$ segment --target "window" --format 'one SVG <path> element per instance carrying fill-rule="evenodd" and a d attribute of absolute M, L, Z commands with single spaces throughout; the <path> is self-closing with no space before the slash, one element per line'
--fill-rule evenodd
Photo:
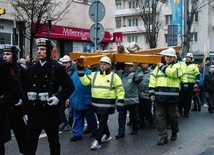
<path fill-rule="evenodd" d="M 145 35 L 145 43 L 148 44 L 149 42 L 149 41 Z"/>
<path fill-rule="evenodd" d="M 193 17 L 193 22 L 198 22 L 198 12 L 196 12 Z"/>
<path fill-rule="evenodd" d="M 121 4 L 122 3 L 118 2 L 114 5 L 117 5 L 115 6 L 116 10 L 121 10 Z"/>
<path fill-rule="evenodd" d="M 198 41 L 198 35 L 195 31 L 194 33 L 191 33 L 190 40 L 190 42 L 194 43 Z"/>
<path fill-rule="evenodd" d="M 116 28 L 121 28 L 121 20 L 120 19 L 116 19 L 115 23 L 116 21 Z"/>
<path fill-rule="evenodd" d="M 138 37 L 136 36 L 127 36 L 127 42 L 130 42 L 128 43 L 135 41 L 137 44 L 138 40 Z"/>
<path fill-rule="evenodd" d="M 165 42 L 166 45 L 168 42 L 168 34 L 164 34 Z"/>
<path fill-rule="evenodd" d="M 129 27 L 134 26 L 138 26 L 138 19 L 136 18 L 131 18 L 133 19 L 128 19 L 128 25 Z"/>
<path fill-rule="evenodd" d="M 172 15 L 165 15 L 165 24 L 167 25 L 171 25 L 172 23 Z"/>
<path fill-rule="evenodd" d="M 0 44 L 11 44 L 11 33 L 6 33 L 0 32 Z"/>
<path fill-rule="evenodd" d="M 137 8 L 138 6 L 137 7 L 137 2 L 136 1 L 133 1 L 128 3 L 129 5 L 129 9 Z"/>

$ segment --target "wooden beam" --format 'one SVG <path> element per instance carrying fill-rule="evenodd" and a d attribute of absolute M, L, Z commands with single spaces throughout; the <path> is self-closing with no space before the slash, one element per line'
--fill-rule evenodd
<path fill-rule="evenodd" d="M 150 55 L 134 54 L 115 54 L 114 57 L 114 61 L 117 62 L 129 62 L 140 63 L 144 63 L 155 64 L 162 61 L 162 57 L 159 55 Z"/>
<path fill-rule="evenodd" d="M 154 55 L 158 54 L 163 50 L 165 50 L 169 48 L 170 47 L 163 47 L 165 48 L 160 48 L 148 49 L 144 50 L 146 49 L 142 50 L 140 50 L 133 53 L 130 54 L 147 54 Z M 173 46 L 171 47 L 175 49 L 175 51 L 181 51 L 181 46 Z"/>

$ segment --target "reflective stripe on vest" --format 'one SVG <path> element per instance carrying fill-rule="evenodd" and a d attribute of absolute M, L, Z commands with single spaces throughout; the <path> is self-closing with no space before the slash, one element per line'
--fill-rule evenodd
<path fill-rule="evenodd" d="M 103 104 L 97 103 L 92 102 L 92 105 L 98 107 L 115 107 L 115 104 L 105 104 L 107 103 Z"/>

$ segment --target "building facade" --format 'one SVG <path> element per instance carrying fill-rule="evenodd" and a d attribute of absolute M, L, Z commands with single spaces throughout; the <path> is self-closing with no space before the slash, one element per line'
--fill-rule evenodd
<path fill-rule="evenodd" d="M 57 45 L 57 49 L 56 58 L 58 58 L 73 51 L 80 52 L 92 52 L 95 50 L 94 43 L 90 39 L 90 29 L 94 22 L 90 19 L 89 14 L 89 9 L 91 5 L 95 0 L 72 0 L 71 4 L 66 15 L 62 19 L 55 24 L 52 25 L 52 29 L 50 33 L 50 37 Z M 114 12 L 115 8 L 114 1 L 110 1 L 100 0 L 101 3 L 103 3 L 105 11 L 104 17 L 99 23 L 103 25 L 104 31 L 104 37 L 101 42 L 97 46 L 97 50 L 101 49 L 99 48 L 106 49 L 111 48 L 112 44 L 111 36 L 113 35 L 114 31 L 114 18 L 115 14 Z M 0 44 L 13 44 L 13 36 L 14 18 L 12 14 L 14 11 L 11 5 L 8 0 L 0 0 L 0 8 L 4 8 L 6 10 L 6 14 L 0 16 Z M 30 51 L 30 44 L 29 40 L 24 37 L 22 31 L 22 26 L 20 25 L 21 21 L 16 21 L 16 30 L 17 36 L 16 43 L 23 51 L 23 56 Z M 41 32 L 36 34 L 36 38 L 41 37 L 48 37 L 47 32 Z M 56 11 L 61 9 L 65 5 L 63 0 L 61 6 L 57 7 Z M 35 53 L 36 47 L 34 47 L 33 56 L 35 59 L 36 55 Z"/>
<path fill-rule="evenodd" d="M 150 47 L 145 36 L 145 30 L 143 21 L 139 17 L 138 11 L 135 11 L 138 9 L 137 0 L 115 0 L 115 31 L 123 32 L 123 43 L 125 44 L 129 42 L 134 41 L 138 43 L 144 50 Z M 194 21 L 191 30 L 191 34 L 190 52 L 197 53 L 203 53 L 206 51 L 214 51 L 214 46 L 211 44 L 214 40 L 214 22 L 213 18 L 214 14 L 214 3 L 209 4 L 201 8 L 199 13 L 194 17 Z M 166 0 L 159 13 L 159 20 L 162 25 L 158 32 L 157 47 L 167 47 L 168 37 L 168 25 L 172 25 L 172 12 L 173 14 L 172 7 L 172 0 Z M 177 36 L 177 45 L 182 46 L 184 38 L 184 30 L 183 26 L 184 20 L 183 18 L 184 14 L 182 14 L 182 34 Z M 184 9 L 183 4 L 184 6 L 184 0 L 183 0 L 182 4 L 182 8 Z M 191 1 L 189 1 L 190 5 L 191 8 Z M 147 0 L 151 2 L 153 0 Z M 184 10 L 181 11 L 184 13 Z M 201 1 L 203 0 L 198 0 Z"/>

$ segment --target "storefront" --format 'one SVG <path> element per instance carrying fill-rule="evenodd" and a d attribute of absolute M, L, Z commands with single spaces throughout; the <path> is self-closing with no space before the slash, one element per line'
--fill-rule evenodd
<path fill-rule="evenodd" d="M 4 44 L 11 44 L 12 46 L 13 42 L 13 32 L 14 22 L 12 20 L 8 20 L 0 19 L 0 56 L 2 56 L 1 53 L 2 53 L 2 49 Z M 19 35 L 19 31 L 18 26 L 16 30 L 16 36 L 15 43 L 18 47 L 20 44 Z"/>
<path fill-rule="evenodd" d="M 90 39 L 90 30 L 86 29 L 74 28 L 70 27 L 58 26 L 52 26 L 52 29 L 50 33 L 50 39 L 51 39 L 57 43 L 57 52 L 56 57 L 58 58 L 66 54 L 68 54 L 71 52 L 93 52 L 95 51 L 94 46 Z M 99 50 L 103 50 L 107 48 L 109 43 L 111 42 L 110 36 L 110 32 L 105 32 L 104 37 L 101 43 L 100 42 L 97 46 Z M 36 35 L 36 37 L 43 37 L 47 38 L 48 34 L 46 33 L 49 31 L 45 30 L 47 31 L 39 32 Z"/>

